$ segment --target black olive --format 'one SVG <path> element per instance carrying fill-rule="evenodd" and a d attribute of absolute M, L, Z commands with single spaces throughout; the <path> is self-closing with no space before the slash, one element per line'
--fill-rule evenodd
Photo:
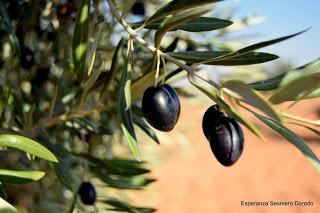
<path fill-rule="evenodd" d="M 94 186 L 89 182 L 84 182 L 80 185 L 78 193 L 80 196 L 82 202 L 87 205 L 93 205 L 95 203 L 96 199 L 96 192 Z"/>
<path fill-rule="evenodd" d="M 142 104 L 142 111 L 144 116 L 150 125 L 157 129 L 161 131 L 171 131 L 177 123 L 180 113 L 180 103 L 179 98 L 175 90 L 169 85 L 165 84 L 166 85 L 162 85 L 155 87 L 151 87 L 147 88 L 143 95 Z"/>
<path fill-rule="evenodd" d="M 202 126 L 203 132 L 206 138 L 209 140 L 209 136 L 210 130 L 211 132 L 215 125 L 219 124 L 222 116 L 223 118 L 223 114 L 224 113 L 220 112 L 219 107 L 218 105 L 214 105 L 209 108 L 208 108 L 203 117 Z"/>
<path fill-rule="evenodd" d="M 35 61 L 34 56 L 34 54 L 32 50 L 27 47 L 22 47 L 21 50 L 21 67 L 25 69 L 29 69 L 33 66 Z"/>
<path fill-rule="evenodd" d="M 244 141 L 243 132 L 240 126 L 235 119 L 225 116 L 215 108 L 216 106 L 209 108 L 205 114 L 203 120 L 203 130 L 210 144 L 211 149 L 213 153 L 217 159 L 222 165 L 226 166 L 230 166 L 234 164 L 240 157 L 243 151 Z M 211 116 L 211 122 L 209 121 Z"/>
<path fill-rule="evenodd" d="M 144 16 L 145 14 L 145 7 L 143 2 L 137 2 L 132 6 L 131 10 L 132 14 L 137 15 Z"/>

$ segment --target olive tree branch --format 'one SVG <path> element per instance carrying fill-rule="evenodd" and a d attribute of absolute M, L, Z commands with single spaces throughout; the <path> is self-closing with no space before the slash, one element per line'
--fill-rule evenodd
<path fill-rule="evenodd" d="M 207 82 L 216 88 L 220 89 L 220 85 L 217 83 L 211 80 L 201 76 L 195 72 L 195 68 L 187 65 L 174 58 L 158 49 L 154 46 L 147 42 L 140 36 L 138 35 L 136 30 L 132 29 L 129 25 L 123 18 L 121 14 L 119 12 L 112 0 L 106 0 L 109 6 L 110 10 L 113 15 L 128 33 L 132 39 L 138 42 L 144 46 L 146 48 L 155 54 L 158 54 L 163 57 L 167 60 L 175 64 L 180 67 L 184 70 L 187 71 L 188 75 L 193 75 Z"/>

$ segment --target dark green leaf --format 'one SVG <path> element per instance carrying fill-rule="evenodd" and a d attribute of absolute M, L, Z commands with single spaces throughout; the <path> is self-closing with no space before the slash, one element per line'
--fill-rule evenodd
<path fill-rule="evenodd" d="M 172 29 L 173 29 L 180 25 L 190 21 L 195 18 L 208 12 L 209 10 L 206 8 L 202 9 L 201 7 L 200 9 L 196 8 L 171 17 L 166 20 L 159 28 L 156 32 L 154 40 L 155 46 L 158 47 L 160 46 L 160 43 L 165 34 Z"/>
<path fill-rule="evenodd" d="M 193 32 L 211 31 L 223 28 L 230 26 L 233 22 L 226 20 L 216 18 L 208 17 L 197 17 L 172 29 L 169 31 L 181 30 Z M 157 29 L 167 20 L 165 19 L 161 19 L 145 26 L 144 28 L 149 29 Z M 137 27 L 141 26 L 144 22 L 143 20 L 142 22 L 132 23 L 131 26 Z"/>
<path fill-rule="evenodd" d="M 318 158 L 308 146 L 300 137 L 290 130 L 278 122 L 258 114 L 253 111 L 249 110 L 252 113 L 260 120 L 275 131 L 281 135 L 285 138 L 301 151 L 318 171 L 320 171 L 320 162 Z"/>
<path fill-rule="evenodd" d="M 18 135 L 13 135 L 4 134 L 0 135 L 0 146 L 4 146 L 16 148 L 31 154 L 37 157 L 38 157 L 54 162 L 58 162 L 58 159 L 46 148 L 40 144 L 28 138 Z"/>
<path fill-rule="evenodd" d="M 284 73 L 270 79 L 256 82 L 252 83 L 249 84 L 249 86 L 257 90 L 262 91 L 266 91 L 276 89 L 280 87 L 280 85 L 284 85 L 293 80 L 291 76 L 290 78 L 282 82 L 289 73 L 295 77 L 294 79 L 298 77 L 298 76 L 302 76 L 308 74 L 314 73 L 315 72 L 320 71 L 320 59 L 317 59 L 317 60 L 290 71 Z"/>
<path fill-rule="evenodd" d="M 123 69 L 118 89 L 117 102 L 117 112 L 121 127 L 121 128 L 126 139 L 133 154 L 136 158 L 138 160 L 140 160 L 139 152 L 135 134 L 133 125 L 132 121 L 131 102 L 131 53 L 132 52 L 128 51 L 123 68 Z"/>
<path fill-rule="evenodd" d="M 177 13 L 193 8 L 206 5 L 207 4 L 215 3 L 220 1 L 222 0 L 173 0 L 169 2 L 156 11 L 151 17 L 149 17 L 145 23 L 146 24 L 151 23 L 169 15 L 177 14 Z"/>
<path fill-rule="evenodd" d="M 179 41 L 179 37 L 177 37 L 169 44 L 171 45 L 168 45 L 165 49 L 161 50 L 166 53 L 169 52 L 173 52 L 176 48 Z"/>
<path fill-rule="evenodd" d="M 102 200 L 102 202 L 107 204 L 113 207 L 114 208 L 108 210 L 119 211 L 133 213 L 152 213 L 156 211 L 155 209 L 151 208 L 141 207 L 137 207 L 133 206 L 130 204 L 123 201 L 121 201 L 115 198 L 108 198 L 104 200 Z"/>
<path fill-rule="evenodd" d="M 73 199 L 70 207 L 67 212 L 68 213 L 73 213 L 74 210 L 77 203 L 77 193 L 78 192 L 74 193 Z"/>
<path fill-rule="evenodd" d="M 209 62 L 208 62 L 204 64 L 213 65 L 233 66 L 240 65 L 246 65 L 262 63 L 274 60 L 278 58 L 278 56 L 272 54 L 259 52 L 251 52 L 238 56 L 222 60 Z M 208 61 L 213 58 L 216 58 L 221 56 L 230 54 L 232 52 L 224 51 L 188 51 L 184 52 L 175 52 L 167 53 L 172 57 L 192 63 L 198 63 L 202 61 Z"/>
<path fill-rule="evenodd" d="M 19 41 L 13 29 L 11 22 L 9 18 L 9 16 L 5 7 L 5 1 L 0 1 L 0 19 L 4 27 L 6 32 L 7 32 L 9 40 L 18 57 L 20 58 L 21 53 L 20 50 L 20 46 Z"/>
<path fill-rule="evenodd" d="M 121 39 L 117 45 L 112 59 L 111 67 L 107 75 L 103 84 L 104 84 L 104 86 L 102 90 L 101 96 L 105 93 L 108 86 L 111 80 L 114 78 L 115 74 L 116 71 L 119 66 L 119 59 L 121 56 L 121 49 L 123 45 L 123 39 Z"/>
<path fill-rule="evenodd" d="M 1 168 L 0 173 L 0 181 L 3 182 L 13 184 L 23 184 L 38 180 L 42 178 L 45 174 L 44 172 L 38 171 L 22 171 L 6 170 L 2 170 Z"/>
<path fill-rule="evenodd" d="M 220 61 L 233 58 L 247 53 L 252 52 L 258 49 L 259 49 L 275 44 L 286 40 L 301 34 L 307 31 L 309 29 L 290 35 L 282 37 L 275 39 L 262 42 L 254 44 L 236 51 L 220 56 L 206 60 L 201 63 L 203 63 L 207 64 L 208 63 Z"/>
<path fill-rule="evenodd" d="M 73 42 L 72 46 L 73 54 L 73 62 L 78 76 L 81 80 L 84 78 L 85 74 L 85 67 L 87 51 L 88 35 L 89 28 L 90 14 L 90 0 L 81 0 L 80 6 L 77 12 L 77 14 L 74 32 L 73 37 Z"/>
<path fill-rule="evenodd" d="M 109 187 L 120 189 L 124 189 L 139 190 L 143 189 L 145 187 L 156 180 L 155 179 L 147 178 L 143 177 L 143 176 L 123 177 L 111 177 L 110 175 L 106 175 L 101 173 L 98 171 L 96 171 L 96 173 L 100 178 L 103 182 L 107 183 Z"/>
<path fill-rule="evenodd" d="M 150 171 L 146 169 L 141 167 L 141 162 L 139 162 L 131 160 L 119 160 L 121 159 L 111 160 L 101 159 L 93 157 L 87 154 L 77 154 L 73 153 L 77 156 L 79 156 L 84 158 L 101 169 L 102 168 L 106 170 L 108 174 L 126 176 L 132 176 L 144 174 L 150 172 Z"/>
<path fill-rule="evenodd" d="M 141 128 L 141 130 L 142 130 L 156 142 L 156 143 L 160 144 L 160 143 L 159 139 L 158 139 L 156 134 L 141 117 L 134 115 L 133 116 L 133 120 L 135 124 Z"/>
<path fill-rule="evenodd" d="M 267 91 L 275 89 L 277 89 L 281 83 L 282 79 L 284 78 L 285 74 L 281 74 L 277 76 L 269 79 L 267 80 L 260 81 L 252 83 L 249 84 L 250 87 L 256 90 L 261 91 Z"/>

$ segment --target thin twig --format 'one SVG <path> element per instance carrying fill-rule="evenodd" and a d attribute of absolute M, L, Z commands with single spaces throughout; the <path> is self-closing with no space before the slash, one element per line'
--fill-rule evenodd
<path fill-rule="evenodd" d="M 140 36 L 138 35 L 136 30 L 132 29 L 129 25 L 123 18 L 114 4 L 112 0 L 106 0 L 110 8 L 110 10 L 113 15 L 124 28 L 128 33 L 132 39 L 133 39 L 141 44 L 149 50 L 154 53 L 157 53 L 164 58 L 180 67 L 184 70 L 188 72 L 189 75 L 194 75 L 205 81 L 206 81 L 213 86 L 217 88 L 219 88 L 218 84 L 210 80 L 208 80 L 201 76 L 197 74 L 195 74 L 195 68 L 187 65 L 174 58 L 167 54 L 159 50 L 154 46 L 147 42 Z"/>

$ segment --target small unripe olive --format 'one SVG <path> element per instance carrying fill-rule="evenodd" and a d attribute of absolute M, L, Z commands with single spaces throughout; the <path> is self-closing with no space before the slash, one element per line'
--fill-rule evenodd
<path fill-rule="evenodd" d="M 147 88 L 143 95 L 142 104 L 142 111 L 145 118 L 151 126 L 161 131 L 171 131 L 177 123 L 180 113 L 180 103 L 179 98 L 175 90 L 170 86 L 166 84 L 155 87 L 151 87 Z"/>
<path fill-rule="evenodd" d="M 244 141 L 243 132 L 240 126 L 235 119 L 225 116 L 219 111 L 216 105 L 209 108 L 205 114 L 203 118 L 203 129 L 204 133 L 210 144 L 211 149 L 216 158 L 222 165 L 226 166 L 230 166 L 234 164 L 240 157 L 242 153 L 244 145 Z"/>
<path fill-rule="evenodd" d="M 95 203 L 96 199 L 96 192 L 94 186 L 89 182 L 84 182 L 80 185 L 78 193 L 83 204 L 89 205 L 93 205 Z"/>

